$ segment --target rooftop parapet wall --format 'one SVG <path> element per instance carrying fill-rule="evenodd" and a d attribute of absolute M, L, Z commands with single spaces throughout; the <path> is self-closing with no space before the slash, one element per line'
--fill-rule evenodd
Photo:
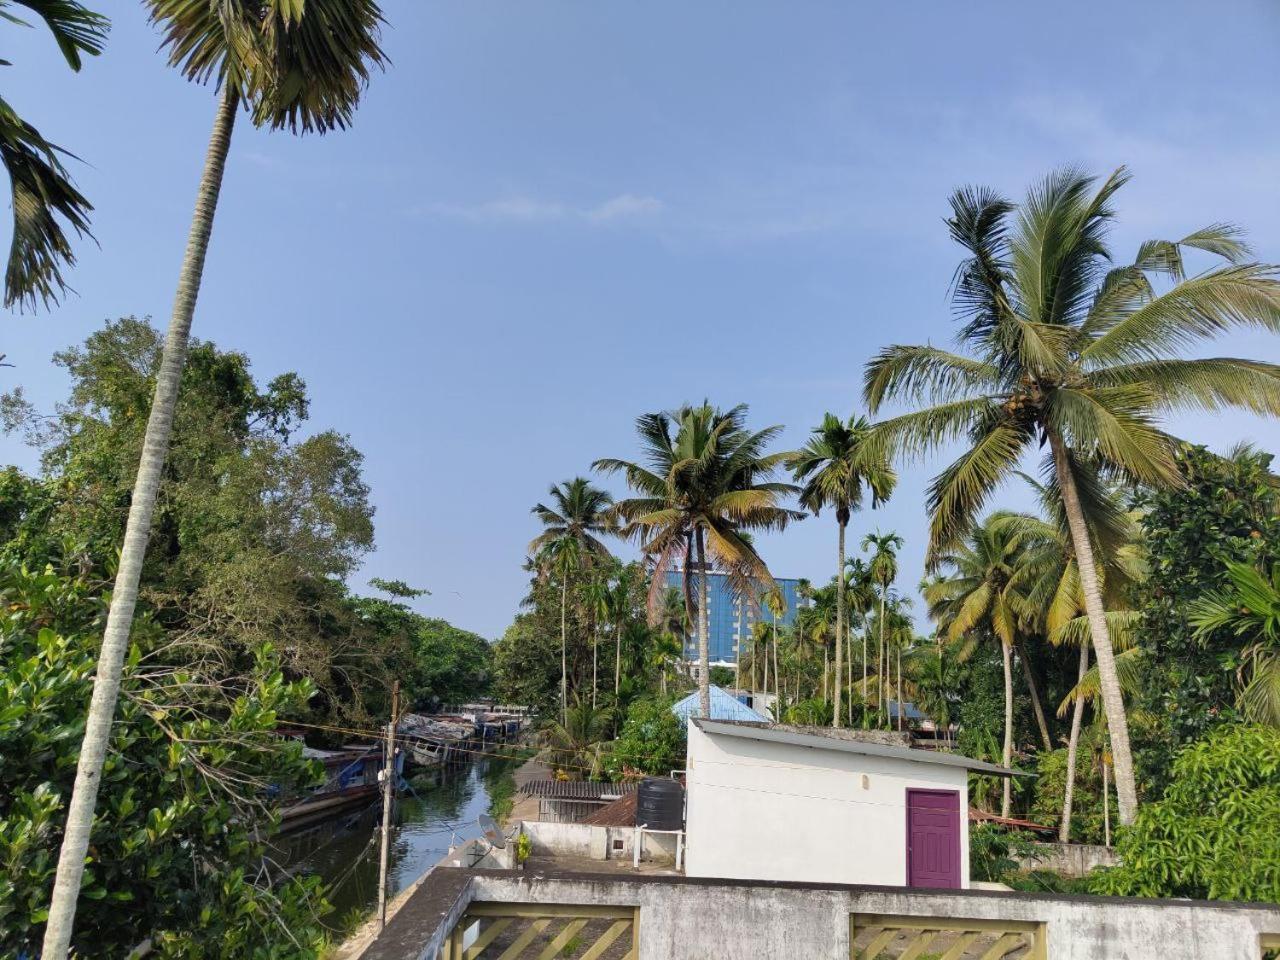
<path fill-rule="evenodd" d="M 670 877 L 633 877 L 452 870 L 436 870 L 411 901 L 404 906 L 363 960 L 434 960 L 435 951 L 469 902 L 639 907 L 639 960 L 739 960 L 795 956 L 818 960 L 846 960 L 850 955 L 851 916 L 869 915 L 927 919 L 1024 922 L 1043 925 L 1045 956 L 1051 960 L 1249 960 L 1261 957 L 1261 935 L 1280 936 L 1280 906 L 975 892 L 935 892 L 879 887 L 838 887 L 788 883 L 738 882 Z"/>

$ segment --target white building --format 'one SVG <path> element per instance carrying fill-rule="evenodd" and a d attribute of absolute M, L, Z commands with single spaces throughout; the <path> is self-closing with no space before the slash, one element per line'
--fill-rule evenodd
<path fill-rule="evenodd" d="M 967 778 L 970 771 L 1000 776 L 1016 775 L 1011 770 L 956 755 L 870 741 L 855 731 L 804 731 L 793 728 L 694 719 L 688 730 L 685 867 L 687 876 L 756 880 L 956 888 L 969 887 Z"/>

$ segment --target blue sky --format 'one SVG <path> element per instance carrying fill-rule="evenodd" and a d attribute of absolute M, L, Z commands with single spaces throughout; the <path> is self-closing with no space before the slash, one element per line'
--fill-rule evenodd
<path fill-rule="evenodd" d="M 634 416 L 689 400 L 750 404 L 753 424 L 786 424 L 785 445 L 798 445 L 824 412 L 857 409 L 863 362 L 887 342 L 947 342 L 953 329 L 945 294 L 958 256 L 942 225 L 947 194 L 960 183 L 986 182 L 1013 196 L 1054 167 L 1071 162 L 1101 173 L 1127 163 L 1136 177 L 1120 196 L 1115 248 L 1127 255 L 1147 236 L 1176 237 L 1215 220 L 1246 226 L 1262 260 L 1280 262 L 1280 135 L 1274 74 L 1280 16 L 1269 3 L 888 4 L 715 2 L 386 2 L 385 44 L 394 66 L 374 79 L 352 131 L 304 140 L 237 127 L 194 329 L 197 335 L 250 354 L 260 379 L 296 369 L 310 386 L 314 427 L 347 431 L 362 452 L 377 511 L 378 548 L 358 577 L 398 577 L 434 591 L 418 608 L 495 638 L 510 621 L 525 585 L 524 546 L 537 529 L 528 510 L 550 483 L 586 472 L 595 457 L 632 455 Z M 52 138 L 77 152 L 77 182 L 95 204 L 98 247 L 82 243 L 73 296 L 53 312 L 8 318 L 0 348 L 16 366 L 1 373 L 47 408 L 67 387 L 48 357 L 117 315 L 140 314 L 166 322 L 214 100 L 165 66 L 139 4 L 110 4 L 115 23 L 108 50 L 77 76 L 64 71 L 46 34 L 6 26 L 5 96 Z M 890 505 L 854 519 L 854 543 L 870 528 L 904 534 L 903 586 L 919 580 L 926 525 L 922 491 L 941 459 L 908 468 Z M 834 524 L 825 515 L 760 543 L 777 574 L 825 580 L 834 566 Z M 1180 420 L 1182 435 L 1221 447 L 1241 438 L 1280 447 L 1277 425 L 1239 415 Z M 1210 349 L 1280 361 L 1280 341 L 1243 334 Z M 4 461 L 33 466 L 36 458 L 13 437 L 0 437 Z M 993 506 L 1026 504 L 1024 492 L 1011 488 Z"/>

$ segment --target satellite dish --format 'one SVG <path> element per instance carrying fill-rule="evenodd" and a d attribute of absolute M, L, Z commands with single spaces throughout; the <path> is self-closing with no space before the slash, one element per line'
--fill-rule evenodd
<path fill-rule="evenodd" d="M 506 839 L 499 825 L 487 814 L 481 814 L 478 818 L 478 823 L 482 830 L 485 838 L 492 846 L 498 849 L 503 849 L 506 845 Z"/>

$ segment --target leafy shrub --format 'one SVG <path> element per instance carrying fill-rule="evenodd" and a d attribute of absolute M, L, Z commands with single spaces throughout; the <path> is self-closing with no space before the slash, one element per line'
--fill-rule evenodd
<path fill-rule="evenodd" d="M 1180 897 L 1280 902 L 1280 845 L 1277 841 L 1277 826 L 1280 822 L 1280 729 L 1237 724 L 1218 728 L 1204 740 L 1183 749 L 1175 759 L 1169 785 L 1162 799 L 1141 806 L 1135 823 L 1121 832 L 1117 848 L 1122 865 L 1091 874 L 1094 893 L 1155 897 Z"/>
<path fill-rule="evenodd" d="M 313 781 L 319 771 L 301 757 L 301 745 L 275 738 L 277 711 L 298 706 L 310 687 L 284 682 L 271 650 L 262 650 L 235 681 L 216 683 L 194 670 L 158 668 L 143 652 L 155 650 L 163 635 L 143 616 L 135 625 L 108 755 L 103 769 L 95 823 L 79 900 L 73 953 L 82 958 L 121 957 L 148 936 L 158 956 L 189 958 L 233 956 L 265 960 L 316 957 L 325 943 L 318 919 L 326 910 L 317 879 L 292 879 L 272 889 L 259 876 L 264 849 L 258 835 L 273 832 L 274 820 L 262 809 L 271 789 Z M 37 574 L 0 560 L 0 792 L 0 956 L 35 956 L 41 943 L 106 610 L 103 595 L 87 583 L 47 569 Z"/>
<path fill-rule="evenodd" d="M 672 703 L 667 697 L 638 700 L 631 704 L 620 734 L 605 761 L 606 771 L 612 780 L 636 774 L 667 775 L 672 769 L 682 769 L 685 763 L 686 735 L 683 722 L 671 712 Z"/>
<path fill-rule="evenodd" d="M 1036 849 L 1030 835 L 1022 831 L 1012 830 L 995 823 L 979 823 L 971 828 L 969 838 L 970 852 L 970 875 L 973 880 L 991 882 L 1005 882 L 1020 869 L 1020 860 L 1035 859 Z"/>
<path fill-rule="evenodd" d="M 807 726 L 830 726 L 834 716 L 834 709 L 831 702 L 821 698 L 810 698 L 791 705 L 785 710 L 785 723 Z"/>
<path fill-rule="evenodd" d="M 1071 829 L 1071 840 L 1080 843 L 1102 843 L 1104 838 L 1104 815 L 1101 774 L 1090 753 L 1083 746 L 1077 753 Z M 1053 825 L 1060 822 L 1067 770 L 1067 749 L 1060 748 L 1039 754 L 1036 759 L 1037 771 L 1029 818 L 1038 824 Z M 1111 813 L 1113 818 L 1118 814 L 1113 796 Z"/>

